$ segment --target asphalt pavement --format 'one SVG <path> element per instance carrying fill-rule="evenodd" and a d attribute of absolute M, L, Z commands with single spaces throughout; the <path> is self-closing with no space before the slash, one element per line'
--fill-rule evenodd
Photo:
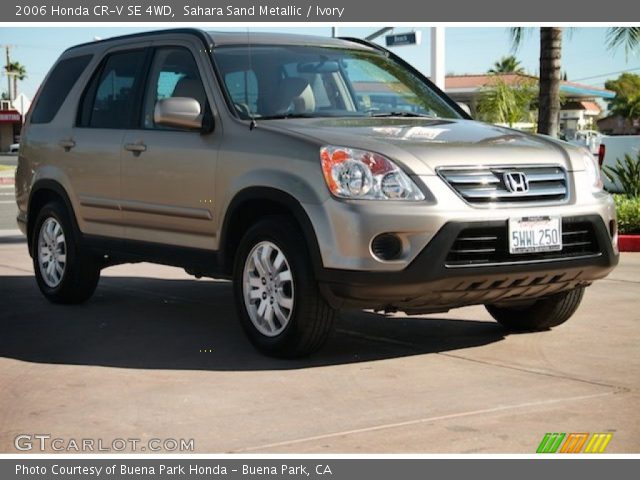
<path fill-rule="evenodd" d="M 640 357 L 638 347 L 640 332 L 640 254 L 623 254 L 621 263 L 611 276 L 589 287 L 582 306 L 568 323 L 552 331 L 530 334 L 508 334 L 480 307 L 463 308 L 446 314 L 412 317 L 399 314 L 387 317 L 369 312 L 344 312 L 325 349 L 308 359 L 289 361 L 264 358 L 249 345 L 236 320 L 230 283 L 193 279 L 179 269 L 147 264 L 125 265 L 105 269 L 95 297 L 82 306 L 51 305 L 38 293 L 24 241 L 16 238 L 0 239 L 0 452 L 14 452 L 17 435 L 47 434 L 64 439 L 100 439 L 108 443 L 118 438 L 155 438 L 194 439 L 194 453 L 230 452 L 367 453 L 534 453 L 546 432 L 612 432 L 607 453 L 640 452 Z"/>

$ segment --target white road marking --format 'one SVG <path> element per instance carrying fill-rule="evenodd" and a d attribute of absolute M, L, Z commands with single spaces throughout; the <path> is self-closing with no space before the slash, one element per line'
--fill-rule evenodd
<path fill-rule="evenodd" d="M 23 236 L 22 232 L 18 229 L 0 229 L 0 238 L 3 237 Z"/>
<path fill-rule="evenodd" d="M 0 204 L 16 204 L 15 200 L 2 200 L 1 202 L 0 200 Z"/>
<path fill-rule="evenodd" d="M 283 446 L 287 446 L 319 440 L 344 436 L 371 432 L 394 428 L 409 426 L 432 422 L 466 417 L 484 414 L 488 414 L 511 410 L 515 410 L 530 407 L 549 405 L 559 403 L 590 399 L 617 394 L 617 391 L 608 391 L 603 393 L 546 400 L 509 405 L 504 405 L 496 407 L 423 418 L 401 422 L 378 425 L 356 429 L 342 431 L 320 435 L 261 445 L 234 450 L 232 450 L 233 453 L 268 449 Z"/>

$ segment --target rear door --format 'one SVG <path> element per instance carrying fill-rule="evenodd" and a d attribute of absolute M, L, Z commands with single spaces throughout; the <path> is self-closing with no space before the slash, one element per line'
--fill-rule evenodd
<path fill-rule="evenodd" d="M 200 104 L 202 113 L 211 112 L 211 102 L 203 81 L 206 65 L 201 49 L 187 41 L 154 44 L 143 95 L 138 128 L 126 133 L 123 140 L 122 161 L 121 206 L 126 227 L 125 237 L 129 239 L 180 246 L 212 249 L 216 232 L 213 216 L 214 180 L 219 140 L 222 133 L 221 126 L 217 125 L 213 132 L 205 133 L 195 130 L 172 128 L 156 124 L 154 120 L 154 108 L 158 100 L 170 97 L 188 97 L 196 99 Z"/>
<path fill-rule="evenodd" d="M 125 133 L 132 125 L 131 120 L 135 114 L 135 99 L 142 86 L 145 58 L 149 51 L 142 46 L 109 51 L 102 60 L 83 93 L 78 108 L 76 123 L 68 135 L 60 139 L 60 144 L 80 206 L 80 219 L 84 233 L 121 238 L 124 232 L 120 207 L 121 146 Z"/>

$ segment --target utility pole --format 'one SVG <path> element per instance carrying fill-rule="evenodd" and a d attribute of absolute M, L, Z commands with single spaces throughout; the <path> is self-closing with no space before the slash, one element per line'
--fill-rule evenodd
<path fill-rule="evenodd" d="M 445 91 L 445 27 L 440 26 L 436 27 L 431 27 L 431 53 L 430 57 L 431 69 L 430 73 L 431 81 L 442 90 Z"/>
<path fill-rule="evenodd" d="M 11 92 L 11 76 L 9 70 L 9 66 L 11 62 L 10 59 L 10 51 L 14 46 L 12 45 L 7 45 L 9 44 L 1 46 L 5 49 L 6 63 L 5 73 L 7 77 L 7 88 L 8 86 L 7 94 L 9 101 L 13 100 Z"/>

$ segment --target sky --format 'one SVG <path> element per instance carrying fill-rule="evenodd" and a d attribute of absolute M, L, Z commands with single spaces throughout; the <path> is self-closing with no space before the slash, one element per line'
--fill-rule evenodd
<path fill-rule="evenodd" d="M 32 98 L 45 75 L 62 51 L 75 44 L 93 41 L 95 37 L 104 38 L 148 30 L 156 30 L 160 27 L 63 27 L 0 27 L 0 45 L 13 45 L 11 52 L 11 61 L 18 61 L 26 67 L 28 78 L 19 84 L 19 91 Z M 569 80 L 595 86 L 602 86 L 607 78 L 616 78 L 622 70 L 640 74 L 640 53 L 626 55 L 623 48 L 613 52 L 606 48 L 606 28 L 586 27 L 566 28 L 563 40 L 563 69 L 567 74 Z M 447 27 L 445 33 L 445 67 L 447 74 L 484 73 L 501 57 L 512 53 L 509 33 L 507 27 Z M 396 27 L 394 33 L 401 33 L 414 30 L 422 30 L 422 43 L 418 46 L 396 47 L 392 50 L 429 76 L 429 28 Z M 539 38 L 538 29 L 530 27 L 520 48 L 515 54 L 529 74 L 537 74 L 538 68 Z M 314 27 L 306 26 L 296 28 L 274 27 L 251 27 L 250 31 L 271 31 L 323 35 L 331 35 L 330 27 Z M 338 35 L 363 37 L 378 29 L 362 27 L 338 27 Z M 0 78 L 0 91 L 6 91 L 6 78 L 3 74 Z M 206 27 L 207 30 L 247 30 L 238 28 Z M 4 65 L 4 52 L 0 52 L 0 64 Z M 385 38 L 381 37 L 376 41 L 383 43 Z"/>

